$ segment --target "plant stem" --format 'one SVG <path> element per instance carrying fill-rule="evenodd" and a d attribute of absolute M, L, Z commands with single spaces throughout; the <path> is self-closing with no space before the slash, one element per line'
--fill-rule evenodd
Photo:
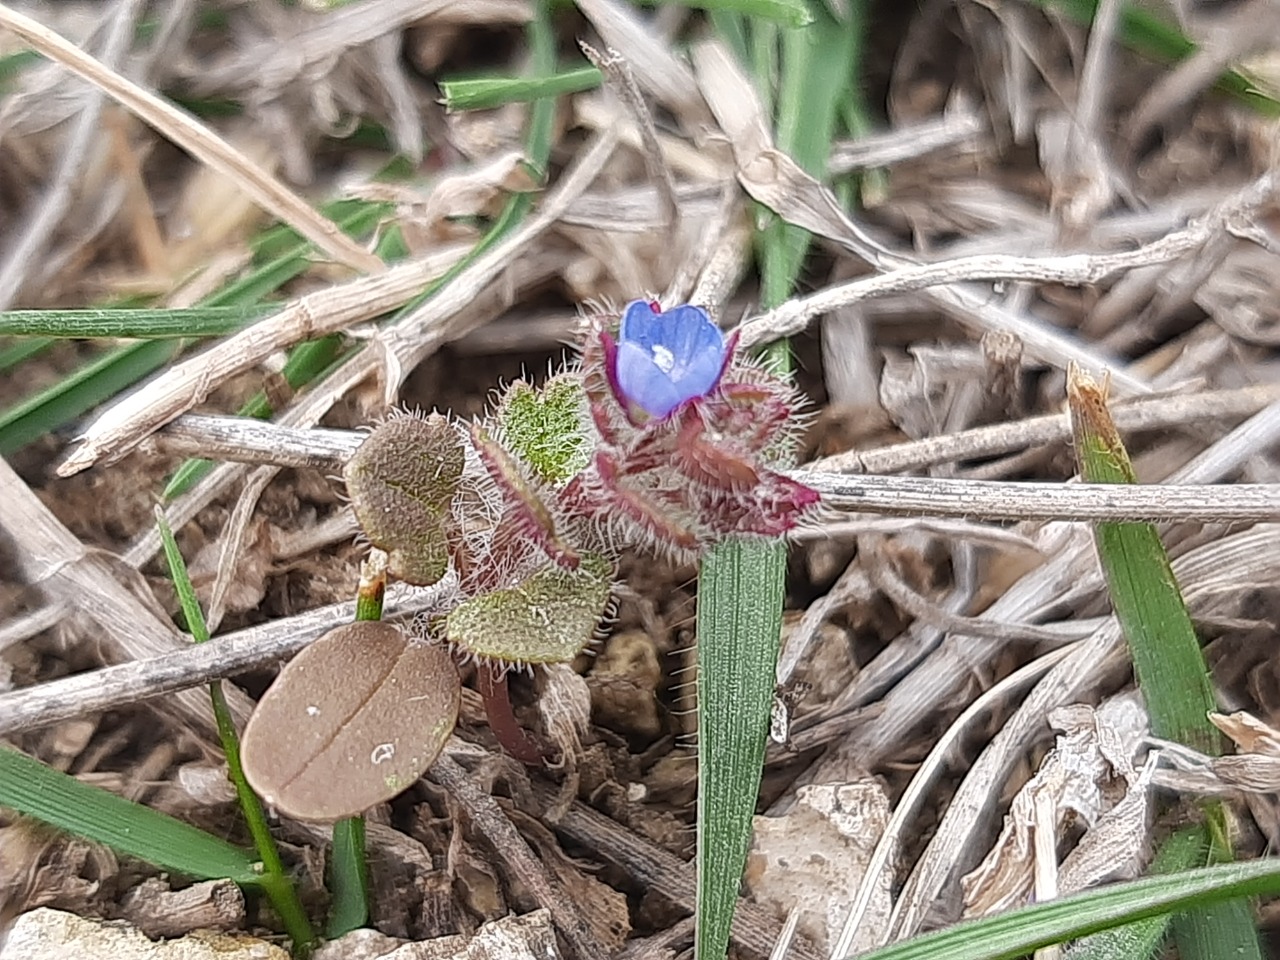
<path fill-rule="evenodd" d="M 263 876 L 261 884 L 281 918 L 293 943 L 295 956 L 308 956 L 315 942 L 315 935 L 292 882 L 287 876 L 260 800 L 249 785 L 242 769 L 239 738 L 220 681 L 215 681 L 208 685 L 220 740 L 226 757 L 229 778 L 233 784 L 262 865 Z M 186 567 L 161 507 L 156 506 L 155 513 L 170 571 L 190 634 L 196 644 L 209 641 L 208 629 Z"/>

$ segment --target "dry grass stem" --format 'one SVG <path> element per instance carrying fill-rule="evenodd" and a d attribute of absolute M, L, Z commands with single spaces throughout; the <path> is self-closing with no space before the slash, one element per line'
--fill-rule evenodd
<path fill-rule="evenodd" d="M 858 473 L 890 473 L 920 469 L 941 464 L 994 456 L 1070 440 L 1070 426 L 1066 414 L 1058 414 L 1002 423 L 865 451 L 852 451 L 818 459 L 808 465 L 810 469 L 821 472 Z M 1113 419 L 1121 430 L 1145 430 L 1200 425 L 1254 414 L 1280 399 L 1280 384 L 1261 384 L 1253 387 L 1169 396 L 1143 397 L 1112 407 Z"/>
<path fill-rule="evenodd" d="M 193 701 L 209 706 L 207 691 L 195 689 L 213 681 L 275 664 L 290 657 L 326 631 L 354 619 L 354 602 L 343 602 L 223 635 L 208 643 L 172 646 L 165 652 L 25 688 L 0 694 L 0 735 L 8 735 L 131 704 L 189 691 Z M 388 592 L 385 609 L 387 620 L 410 616 L 434 604 L 430 591 L 401 588 Z"/>
<path fill-rule="evenodd" d="M 895 939 L 915 932 L 946 881 L 959 864 L 970 862 L 963 852 L 972 849 L 968 837 L 1003 788 L 1010 771 L 1030 743 L 1043 734 L 1045 717 L 1049 709 L 1072 702 L 1106 676 L 1110 667 L 1124 662 L 1120 630 L 1113 620 L 1086 641 L 1068 648 L 1069 653 L 1036 687 L 971 768 L 948 807 L 936 835 L 916 865 L 895 906 L 893 925 Z M 1280 542 L 1274 526 L 1262 525 L 1196 548 L 1173 562 L 1174 571 L 1192 613 L 1226 587 L 1245 578 L 1271 580 L 1280 574 Z"/>
<path fill-rule="evenodd" d="M 983 119 L 971 105 L 966 103 L 950 107 L 942 116 L 916 123 L 905 124 L 894 130 L 865 136 L 858 139 L 834 144 L 827 166 L 828 175 L 835 177 L 858 170 L 889 166 L 918 158 L 934 151 L 977 146 L 978 135 L 984 130 Z"/>
<path fill-rule="evenodd" d="M 609 953 L 598 941 L 565 890 L 555 888 L 547 871 L 491 795 L 479 789 L 468 772 L 452 758 L 441 755 L 430 768 L 429 776 L 447 788 L 466 811 L 474 827 L 489 841 L 495 854 L 502 859 L 537 903 L 551 913 L 558 931 L 572 946 L 575 955 L 586 960 L 607 960 Z"/>
<path fill-rule="evenodd" d="M 603 55 L 584 40 L 578 43 L 585 55 L 603 74 L 610 88 L 619 99 L 638 128 L 648 180 L 656 186 L 662 214 L 658 227 L 674 232 L 678 224 L 680 209 L 676 196 L 676 185 L 672 171 L 664 160 L 652 118 L 627 60 L 615 50 L 607 49 Z"/>
<path fill-rule="evenodd" d="M 1280 519 L 1280 484 L 1201 485 L 1197 486 L 1144 485 L 1135 486 L 952 480 L 941 478 L 864 475 L 851 476 L 796 469 L 791 476 L 821 492 L 829 506 L 860 512 L 904 515 L 1015 520 L 1179 520 L 1210 521 Z M 331 465 L 338 466 L 358 441 L 358 435 L 341 436 L 338 431 L 317 431 L 312 435 L 275 429 L 266 423 L 252 424 L 239 434 L 232 418 L 191 417 L 176 435 L 178 449 L 190 449 L 210 426 L 210 441 L 226 445 L 220 454 L 248 462 L 299 465 L 319 465 L 326 447 Z"/>
<path fill-rule="evenodd" d="M 1071 647 L 1063 647 L 1040 657 L 1010 674 L 975 699 L 937 741 L 917 770 L 895 808 L 886 829 L 877 842 L 863 879 L 852 901 L 839 939 L 832 950 L 832 957 L 846 956 L 861 924 L 882 875 L 890 866 L 895 853 L 901 846 L 904 832 L 919 813 L 922 804 L 951 760 L 950 754 L 965 733 L 992 708 L 1041 678 L 1071 652 Z M 889 941 L 887 930 L 878 947 Z"/>
<path fill-rule="evenodd" d="M 1058 645 L 1082 640 L 1096 630 L 1097 624 L 1090 620 L 1073 619 L 1056 623 L 1043 624 L 998 621 L 950 613 L 911 587 L 899 573 L 885 550 L 882 538 L 873 535 L 859 538 L 859 554 L 866 557 L 865 567 L 872 583 L 888 598 L 918 621 L 942 630 L 951 635 L 981 637 L 999 641 Z"/>
<path fill-rule="evenodd" d="M 36 587 L 45 597 L 65 601 L 96 624 L 97 649 L 108 659 L 135 660 L 164 655 L 189 644 L 155 602 L 147 603 L 139 598 L 150 593 L 136 572 L 123 568 L 110 554 L 85 547 L 32 492 L 5 461 L 0 458 L 0 529 L 15 549 L 18 581 Z M 196 690 L 174 698 L 168 705 L 184 724 L 208 735 L 216 728 L 209 698 Z M 229 694 L 228 701 L 240 721 L 246 719 L 252 703 L 242 694 Z M 125 573 L 140 587 L 136 592 L 125 583 Z"/>
<path fill-rule="evenodd" d="M 170 366 L 141 389 L 108 406 L 86 429 L 81 441 L 58 466 L 59 474 L 66 477 L 102 461 L 114 463 L 154 429 L 205 399 L 209 393 L 227 379 L 256 365 L 278 350 L 301 341 L 344 330 L 402 305 L 432 280 L 443 274 L 465 251 L 457 246 L 445 252 L 395 267 L 379 275 L 360 278 L 305 295 L 287 305 L 281 312 L 258 322 L 181 363 Z"/>
<path fill-rule="evenodd" d="M 791 300 L 742 324 L 742 342 L 747 345 L 766 343 L 802 332 L 814 318 L 838 308 L 869 299 L 970 281 L 1005 282 L 1017 281 L 1077 285 L 1097 283 L 1117 273 L 1174 260 L 1196 251 L 1244 211 L 1241 203 L 1232 203 L 1223 211 L 1129 252 L 1035 257 L 980 255 L 933 263 L 898 267 L 885 273 L 831 287 L 805 297 Z M 1027 350 L 1047 362 L 1063 365 L 1063 358 L 1068 352 L 1058 338 L 1033 337 L 1023 337 Z M 1247 191 L 1251 207 L 1265 200 L 1272 190 L 1272 179 L 1269 174 Z"/>
<path fill-rule="evenodd" d="M 346 237 L 338 226 L 316 212 L 308 203 L 193 116 L 149 92 L 87 54 L 44 25 L 0 3 L 0 26 L 10 29 L 38 52 L 76 72 L 206 165 L 232 179 L 264 209 L 291 226 L 335 260 L 361 272 L 379 273 L 386 268 L 381 260 Z"/>
<path fill-rule="evenodd" d="M 91 155 L 91 149 L 100 142 L 104 99 L 98 88 L 89 88 L 52 177 L 38 208 L 28 219 L 0 267 L 0 310 L 8 309 L 18 297 L 24 285 L 35 279 L 33 267 L 50 236 L 62 220 L 73 199 L 76 183 Z M 101 61 L 104 69 L 113 70 L 123 58 L 133 40 L 135 25 L 143 5 L 139 0 L 119 0 L 110 16 L 110 25 L 103 49 Z"/>

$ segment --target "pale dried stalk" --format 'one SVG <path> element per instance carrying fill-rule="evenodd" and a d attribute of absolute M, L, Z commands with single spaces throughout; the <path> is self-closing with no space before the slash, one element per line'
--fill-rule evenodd
<path fill-rule="evenodd" d="M 917 621 L 954 635 L 980 637 L 1008 642 L 1049 644 L 1055 646 L 1080 640 L 1092 633 L 1098 624 L 1091 620 L 1074 619 L 1043 624 L 989 620 L 984 618 L 951 613 L 917 591 L 901 576 L 884 547 L 884 537 L 873 534 L 859 538 L 859 557 L 865 557 L 865 567 L 870 580 L 885 596 Z"/>
<path fill-rule="evenodd" d="M 857 473 L 888 473 L 918 469 L 944 463 L 999 455 L 1069 440 L 1071 435 L 1067 415 L 1060 414 L 1031 418 L 1009 423 L 991 425 L 866 451 L 851 451 L 821 458 L 810 463 L 808 468 L 822 472 Z M 1138 398 L 1112 407 L 1112 414 L 1118 428 L 1127 431 L 1196 425 L 1255 414 L 1280 398 L 1279 382 L 1232 390 L 1219 390 L 1183 395 Z"/>
<path fill-rule="evenodd" d="M 0 310 L 8 309 L 33 274 L 32 265 L 36 261 L 53 231 L 62 220 L 76 192 L 75 187 L 90 156 L 91 147 L 101 142 L 104 99 L 98 89 L 89 89 L 62 150 L 55 172 L 33 215 L 28 218 L 0 269 Z M 106 69 L 111 69 L 124 57 L 133 39 L 135 24 L 142 7 L 140 0 L 124 0 L 115 6 L 110 16 L 112 20 L 102 54 Z"/>
<path fill-rule="evenodd" d="M 958 107 L 948 109 L 943 115 L 904 125 L 896 129 L 833 144 L 827 167 L 828 176 L 840 176 L 856 170 L 887 166 L 920 157 L 932 152 L 971 144 L 976 146 L 978 135 L 984 131 L 984 120 L 972 105 L 962 104 Z"/>
<path fill-rule="evenodd" d="M 286 660 L 322 634 L 354 618 L 355 602 L 344 602 L 224 635 L 204 644 L 189 644 L 168 652 L 51 681 L 0 695 L 0 736 L 175 693 Z M 401 588 L 389 590 L 385 604 L 385 618 L 392 620 L 428 609 L 435 601 L 430 591 Z M 190 696 L 208 709 L 208 693 L 195 689 Z"/>
<path fill-rule="evenodd" d="M 1101 520 L 1202 521 L 1280 519 L 1280 484 L 1199 485 L 1195 486 L 1077 484 L 956 480 L 943 478 L 866 475 L 851 476 L 796 469 L 789 475 L 821 492 L 827 505 L 866 513 L 1016 520 Z M 244 433 L 237 432 L 241 418 L 188 416 L 175 436 L 177 449 L 236 459 L 246 462 L 294 466 L 319 466 L 336 471 L 363 438 L 361 434 L 338 430 L 310 431 L 289 430 L 261 422 L 246 423 Z"/>
<path fill-rule="evenodd" d="M 970 281 L 1004 282 L 1015 281 L 1051 283 L 1076 286 L 1097 283 L 1122 271 L 1173 261 L 1198 249 L 1223 226 L 1212 216 L 1129 252 L 1033 257 L 1002 255 L 980 255 L 933 263 L 898 267 L 884 273 L 833 286 L 806 297 L 794 299 L 748 321 L 741 327 L 741 341 L 744 346 L 758 345 L 802 332 L 813 318 L 842 307 L 870 299 Z M 1028 339 L 1028 352 L 1035 351 L 1037 345 Z"/>
<path fill-rule="evenodd" d="M 492 795 L 479 789 L 470 773 L 449 756 L 441 755 L 431 766 L 428 776 L 445 787 L 466 811 L 473 827 L 485 836 L 511 872 L 540 906 L 549 910 L 559 933 L 572 945 L 574 955 L 585 960 L 607 960 L 609 954 L 590 928 L 564 888 L 556 884 Z"/>
<path fill-rule="evenodd" d="M 0 3 L 0 25 L 14 32 L 36 51 L 70 69 L 100 89 L 206 165 L 232 179 L 265 210 L 292 227 L 335 260 L 361 272 L 378 273 L 386 268 L 381 260 L 348 238 L 337 225 L 317 212 L 300 197 L 193 116 L 143 88 L 103 64 L 40 23 Z"/>
<path fill-rule="evenodd" d="M 70 476 L 102 460 L 112 463 L 129 451 L 144 435 L 203 400 L 225 380 L 251 368 L 275 352 L 294 343 L 340 331 L 401 306 L 462 256 L 464 248 L 456 247 L 443 254 L 399 265 L 380 275 L 366 277 L 304 295 L 274 314 L 223 340 L 187 360 L 167 368 L 141 388 L 110 405 L 86 429 L 81 441 L 58 467 L 59 476 Z"/>
<path fill-rule="evenodd" d="M 840 937 L 832 949 L 831 958 L 841 958 L 847 956 L 879 883 L 879 877 L 887 869 L 894 854 L 900 847 L 902 834 L 939 776 L 946 769 L 949 754 L 974 721 L 987 716 L 989 710 L 1017 691 L 1040 678 L 1072 651 L 1073 647 L 1063 647 L 1038 658 L 1003 679 L 981 695 L 952 723 L 924 760 L 901 797 L 883 833 L 878 841 L 848 913 Z"/>
<path fill-rule="evenodd" d="M 830 748 L 813 776 L 839 776 L 849 762 L 864 766 L 897 754 L 903 741 L 919 728 L 936 704 L 959 696 L 969 677 L 999 653 L 999 643 L 981 638 L 964 638 L 921 652 L 917 625 L 890 644 L 883 655 L 871 661 L 833 707 L 848 712 L 880 698 L 874 713 L 855 727 L 833 717 L 799 733 L 794 740 L 801 751 L 828 744 Z M 1084 527 L 1068 523 L 1052 523 L 1041 528 L 1038 537 L 1046 563 L 1026 574 L 980 616 L 1009 621 L 1041 619 L 1053 610 L 1076 609 L 1094 600 L 1103 588 L 1092 537 Z M 1280 405 L 1273 405 L 1221 439 L 1198 458 L 1168 479 L 1174 484 L 1212 484 L 1232 475 L 1280 436 Z"/>
<path fill-rule="evenodd" d="M 603 55 L 585 41 L 579 41 L 579 45 L 588 60 L 602 72 L 610 88 L 624 106 L 639 130 L 648 180 L 656 184 L 662 211 L 662 228 L 674 231 L 680 216 L 680 209 L 676 197 L 676 186 L 672 170 L 664 160 L 651 114 L 646 105 L 630 65 L 624 57 L 615 50 L 607 48 Z"/>
<path fill-rule="evenodd" d="M 256 325 L 184 363 L 170 369 L 107 409 L 87 430 L 80 443 L 59 467 L 59 475 L 71 475 L 104 459 L 115 461 L 149 434 L 196 404 L 224 379 L 249 367 L 286 342 L 321 335 L 378 315 L 403 304 L 439 273 L 424 261 L 393 268 L 381 277 L 366 278 L 300 298 L 271 320 L 283 324 L 290 334 Z M 405 375 L 443 341 L 466 331 L 443 328 L 450 317 L 476 299 L 496 276 L 516 260 L 522 249 L 552 224 L 595 177 L 617 145 L 617 133 L 607 129 L 586 149 L 525 225 L 472 262 L 423 305 L 375 334 L 371 348 L 360 352 L 342 367 L 343 375 L 355 368 L 363 378 L 383 366 L 389 406 Z"/>
<path fill-rule="evenodd" d="M 1107 485 L 985 481 L 916 477 L 882 476 L 854 477 L 793 471 L 790 476 L 821 492 L 826 504 L 848 510 L 901 515 L 928 515 L 1012 520 L 1157 521 L 1187 520 L 1206 522 L 1280 519 L 1280 484 L 1248 484 L 1181 486 L 1165 485 Z"/>
<path fill-rule="evenodd" d="M 105 551 L 87 548 L 54 516 L 4 460 L 0 458 L 0 531 L 12 544 L 18 579 L 53 601 L 63 600 L 96 624 L 99 650 L 106 659 L 148 658 L 162 656 L 189 643 L 154 601 L 148 602 L 128 586 L 118 563 Z M 209 698 L 194 690 L 174 699 L 169 706 L 184 724 L 205 735 L 216 729 Z M 248 716 L 250 701 L 237 691 L 228 691 L 228 703 L 240 721 Z M 135 571 L 128 571 L 143 592 L 147 589 Z M 0 710 L 0 723 L 6 716 Z"/>
<path fill-rule="evenodd" d="M 1084 642 L 1065 648 L 1069 652 L 1030 693 L 967 774 L 943 818 L 935 836 L 912 871 L 894 908 L 892 939 L 899 939 L 916 933 L 968 845 L 971 832 L 985 822 L 982 814 L 991 807 L 1014 765 L 1023 757 L 1031 742 L 1045 732 L 1044 719 L 1049 710 L 1085 695 L 1109 668 L 1122 660 L 1124 652 L 1121 631 L 1113 619 Z M 1173 570 L 1193 614 L 1202 602 L 1211 602 L 1234 584 L 1253 579 L 1271 583 L 1280 569 L 1280 542 L 1274 525 L 1260 525 L 1248 530 L 1199 547 L 1174 560 Z M 1006 608 L 1015 591 L 1011 591 L 995 605 Z M 934 698 L 948 695 L 946 691 L 933 690 Z M 1006 610 L 988 611 L 986 615 L 1002 615 Z"/>

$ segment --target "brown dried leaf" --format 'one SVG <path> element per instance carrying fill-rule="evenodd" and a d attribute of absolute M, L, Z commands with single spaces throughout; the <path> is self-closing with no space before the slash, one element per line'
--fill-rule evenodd
<path fill-rule="evenodd" d="M 1033 891 L 1039 899 L 1056 896 L 1059 883 L 1055 853 L 1061 833 L 1070 818 L 1077 818 L 1092 830 L 1100 826 L 1100 817 L 1111 808 L 1103 789 L 1117 774 L 1132 786 L 1138 779 L 1130 762 L 1145 730 L 1145 713 L 1130 694 L 1109 699 L 1098 710 L 1081 704 L 1052 710 L 1049 723 L 1066 732 L 1058 737 L 1055 748 L 1046 756 L 1035 776 L 1022 787 L 1010 807 L 1001 835 L 982 863 L 961 879 L 966 918 L 985 916 L 1024 904 Z M 1120 816 L 1135 829 L 1126 841 L 1126 862 L 1130 862 L 1141 852 L 1145 837 L 1139 826 L 1145 827 L 1145 786 Z M 1073 883 L 1087 880 L 1093 857 L 1088 850 L 1081 856 L 1089 859 L 1072 867 Z"/>
<path fill-rule="evenodd" d="M 359 621 L 336 628 L 312 644 L 287 665 L 257 707 L 246 728 L 242 746 L 245 773 L 251 785 L 271 805 L 296 819 L 324 821 L 355 815 L 406 790 L 434 760 L 454 728 L 460 703 L 460 682 L 451 655 L 440 646 L 414 642 L 395 626 L 379 621 Z"/>
<path fill-rule="evenodd" d="M 1229 715 L 1213 713 L 1209 715 L 1210 721 L 1232 740 L 1242 752 L 1260 754 L 1280 759 L 1280 732 L 1248 712 L 1240 711 Z"/>

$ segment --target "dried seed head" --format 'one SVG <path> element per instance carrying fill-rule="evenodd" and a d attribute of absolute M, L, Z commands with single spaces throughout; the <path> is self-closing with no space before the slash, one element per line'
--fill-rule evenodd
<path fill-rule="evenodd" d="M 358 621 L 334 629 L 304 650 L 284 668 L 256 708 L 241 740 L 245 777 L 267 803 L 299 820 L 330 821 L 357 814 L 404 791 L 417 780 L 439 753 L 455 726 L 460 702 L 460 680 L 451 654 L 440 646 L 413 642 L 397 627 L 380 621 Z"/>
<path fill-rule="evenodd" d="M 377 427 L 358 449 L 343 471 L 355 514 L 369 541 L 389 553 L 389 573 L 412 584 L 425 586 L 437 582 L 449 567 L 449 507 L 457 493 L 465 462 L 465 453 L 459 431 L 438 413 L 425 418 L 407 415 L 396 416 Z"/>
<path fill-rule="evenodd" d="M 448 614 L 445 624 L 446 640 L 463 651 L 501 665 L 518 666 L 531 663 L 569 662 L 589 644 L 609 602 L 613 572 L 611 563 L 597 554 L 583 553 L 576 569 L 569 570 L 551 563 L 509 588 L 493 590 L 465 601 Z"/>

